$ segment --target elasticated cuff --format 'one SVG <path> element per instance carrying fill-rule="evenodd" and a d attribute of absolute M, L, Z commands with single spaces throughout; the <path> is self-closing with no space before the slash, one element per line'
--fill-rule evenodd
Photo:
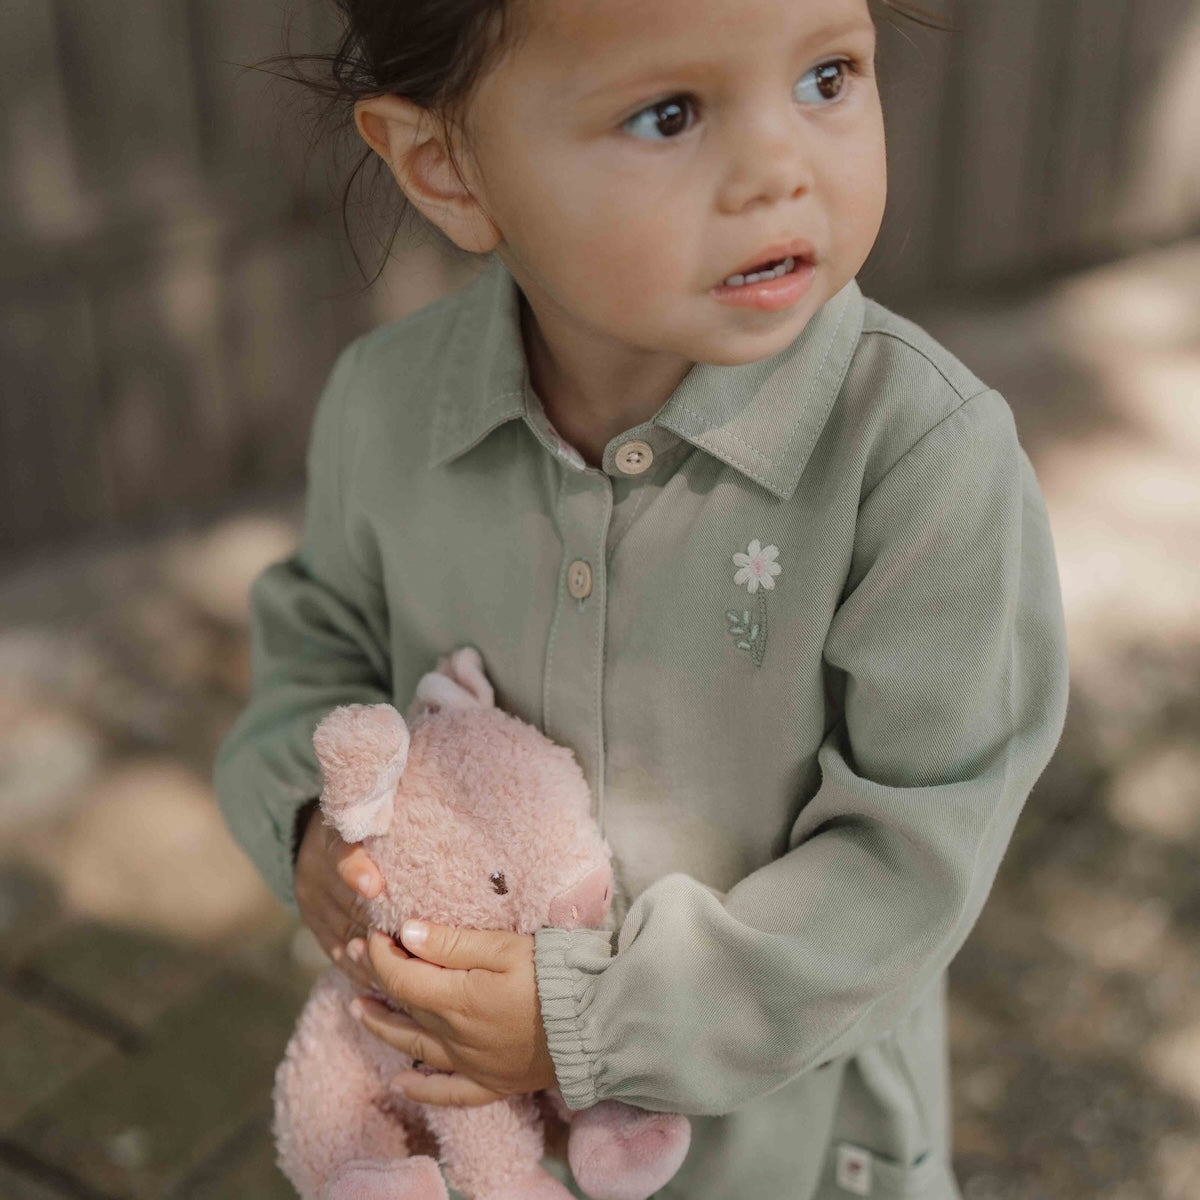
<path fill-rule="evenodd" d="M 535 933 L 535 965 L 542 1018 L 561 1093 L 568 1106 L 575 1110 L 589 1107 L 598 1101 L 596 1082 L 598 1061 L 593 1040 L 589 1035 L 586 1012 L 597 976 L 612 956 L 612 935 L 606 931 L 545 928 Z"/>

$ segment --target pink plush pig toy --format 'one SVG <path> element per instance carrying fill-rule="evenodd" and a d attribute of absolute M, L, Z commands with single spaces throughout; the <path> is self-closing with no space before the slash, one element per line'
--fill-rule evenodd
<path fill-rule="evenodd" d="M 381 895 L 367 903 L 369 925 L 397 934 L 408 917 L 480 929 L 533 932 L 540 927 L 601 927 L 608 913 L 612 881 L 609 849 L 590 815 L 590 793 L 573 755 L 529 725 L 497 708 L 477 651 L 460 648 L 421 680 L 405 721 L 391 705 L 348 705 L 332 711 L 315 731 L 314 743 L 323 773 L 322 815 L 347 842 L 361 841 L 386 881 Z M 568 1159 L 579 1186 L 595 1200 L 644 1200 L 675 1174 L 687 1151 L 691 1127 L 684 1116 L 649 1112 L 609 1100 L 573 1113 L 556 1090 L 512 1097 L 474 1108 L 414 1103 L 388 1084 L 414 1061 L 368 1033 L 348 1011 L 355 988 L 333 967 L 316 982 L 275 1077 L 275 1130 L 281 1168 L 305 1200 L 448 1200 L 440 1162 L 450 1183 L 470 1200 L 569 1200 L 570 1192 L 541 1166 L 546 1119 L 569 1122 Z"/>

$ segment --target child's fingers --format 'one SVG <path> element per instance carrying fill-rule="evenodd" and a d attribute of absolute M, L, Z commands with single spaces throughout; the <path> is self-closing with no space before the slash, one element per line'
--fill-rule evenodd
<path fill-rule="evenodd" d="M 375 971 L 366 951 L 366 942 L 364 937 L 355 937 L 348 942 L 344 949 L 346 959 L 356 967 L 356 973 L 353 978 L 365 980 L 367 990 L 376 993 L 385 991 L 382 982 Z"/>
<path fill-rule="evenodd" d="M 367 936 L 367 955 L 387 994 L 402 1008 L 437 1014 L 444 1019 L 448 1013 L 461 1007 L 462 982 L 468 973 L 443 968 L 411 956 L 402 945 L 381 931 L 373 930 Z"/>
<path fill-rule="evenodd" d="M 369 991 L 379 986 L 375 979 L 368 965 L 347 953 L 345 944 L 339 941 L 335 933 L 326 925 L 310 926 L 319 944 L 328 957 L 357 988 Z"/>
<path fill-rule="evenodd" d="M 339 881 L 329 894 L 329 908 L 326 922 L 336 931 L 343 945 L 358 937 L 365 937 L 369 927 L 365 907 L 343 888 Z"/>
<path fill-rule="evenodd" d="M 362 967 L 354 963 L 343 954 L 335 964 L 342 973 L 356 989 L 366 992 L 370 992 L 378 987 L 377 983 L 365 973 Z"/>
<path fill-rule="evenodd" d="M 354 889 L 356 881 L 369 893 L 377 894 L 382 888 L 382 878 L 361 845 L 345 843 L 333 827 L 324 824 L 314 815 L 305 831 L 297 859 L 294 887 L 297 905 L 304 923 L 311 929 L 325 953 L 355 985 L 366 991 L 379 986 L 369 962 L 346 955 L 346 947 L 356 939 L 364 938 L 368 931 L 368 916 L 363 891 Z"/>
<path fill-rule="evenodd" d="M 474 1106 L 492 1103 L 503 1098 L 502 1094 L 491 1091 L 463 1074 L 445 1074 L 423 1075 L 416 1071 L 401 1072 L 392 1082 L 391 1086 L 403 1092 L 408 1098 L 417 1102 L 435 1105 Z"/>
<path fill-rule="evenodd" d="M 350 1013 L 369 1031 L 394 1049 L 427 1066 L 438 1070 L 453 1071 L 455 1067 L 443 1045 L 434 1035 L 404 1013 L 393 1011 L 380 1001 L 370 996 L 358 996 L 349 1006 Z"/>
<path fill-rule="evenodd" d="M 335 945 L 330 956 L 343 975 L 353 983 L 357 989 L 370 992 L 378 989 L 379 984 L 367 967 L 353 959 L 342 946 Z"/>
<path fill-rule="evenodd" d="M 348 845 L 345 851 L 338 854 L 335 863 L 335 868 L 340 879 L 356 894 L 370 899 L 375 897 L 382 891 L 383 885 L 382 877 L 378 869 L 360 844 Z"/>

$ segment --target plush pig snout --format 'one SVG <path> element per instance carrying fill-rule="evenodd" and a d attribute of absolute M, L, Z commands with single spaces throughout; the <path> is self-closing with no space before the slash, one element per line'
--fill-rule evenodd
<path fill-rule="evenodd" d="M 604 865 L 592 870 L 581 879 L 556 897 L 551 903 L 549 913 L 549 924 L 554 927 L 567 929 L 595 927 L 602 923 L 607 912 L 612 895 L 613 876 L 610 866 Z"/>

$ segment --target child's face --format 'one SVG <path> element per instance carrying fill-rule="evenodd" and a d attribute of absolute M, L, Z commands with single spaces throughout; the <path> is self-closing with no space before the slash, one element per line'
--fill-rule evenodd
<path fill-rule="evenodd" d="M 503 235 L 497 252 L 540 312 L 555 312 L 588 331 L 638 347 L 722 365 L 753 361 L 780 351 L 798 334 L 815 311 L 858 272 L 879 231 L 886 191 L 883 123 L 873 69 L 875 31 L 865 0 L 536 0 L 528 37 L 482 80 L 469 115 L 471 188 Z M 804 244 L 792 283 L 799 297 L 772 308 L 724 304 L 713 292 L 726 278 L 793 241 Z"/>

